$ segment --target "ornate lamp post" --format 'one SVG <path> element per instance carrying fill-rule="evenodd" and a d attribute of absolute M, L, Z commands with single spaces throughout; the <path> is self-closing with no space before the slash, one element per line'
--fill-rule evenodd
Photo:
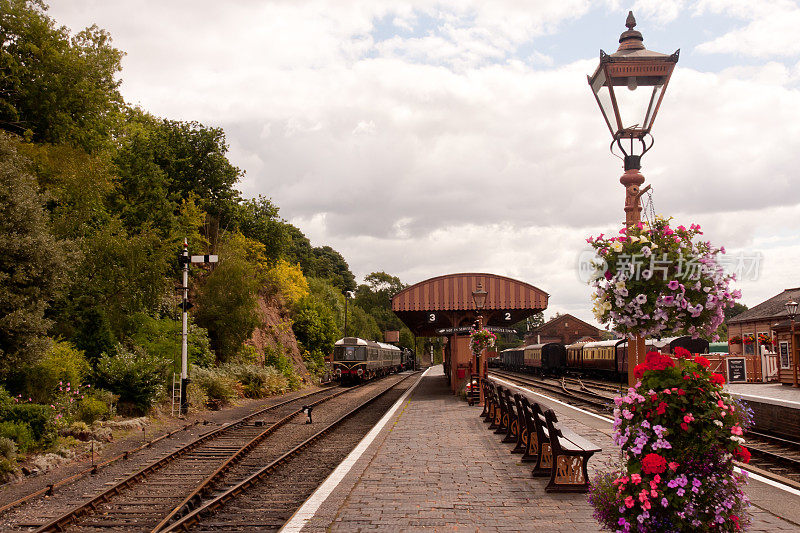
<path fill-rule="evenodd" d="M 477 329 L 480 330 L 483 328 L 483 323 L 482 310 L 484 309 L 488 293 L 482 289 L 482 282 L 478 282 L 476 289 L 472 292 L 472 296 L 477 312 Z M 480 391 L 479 402 L 483 403 L 483 394 L 482 387 L 480 386 L 483 375 L 480 360 L 480 353 L 474 354 L 475 360 L 475 372 L 477 375 L 477 384 L 470 375 L 471 387 L 477 385 Z"/>
<path fill-rule="evenodd" d="M 678 60 L 679 50 L 670 55 L 649 51 L 644 47 L 642 34 L 634 28 L 637 22 L 630 11 L 626 21 L 627 30 L 620 35 L 618 51 L 610 55 L 600 50 L 600 62 L 594 74 L 588 77 L 588 81 L 607 125 L 612 135 L 611 150 L 613 154 L 615 144 L 623 154 L 624 172 L 620 180 L 626 190 L 624 207 L 626 226 L 630 227 L 642 221 L 640 196 L 650 188 L 640 189 L 645 180 L 640 171 L 642 155 L 652 147 L 653 139 L 650 133 L 673 70 Z M 641 336 L 629 338 L 628 367 L 628 381 L 630 386 L 635 383 L 633 368 L 644 358 L 645 342 Z"/>
<path fill-rule="evenodd" d="M 791 323 L 791 334 L 790 343 L 791 357 L 793 364 L 793 387 L 799 387 L 798 380 L 798 361 L 797 352 L 795 346 L 795 318 L 797 311 L 798 303 L 794 301 L 789 301 L 784 304 Z"/>

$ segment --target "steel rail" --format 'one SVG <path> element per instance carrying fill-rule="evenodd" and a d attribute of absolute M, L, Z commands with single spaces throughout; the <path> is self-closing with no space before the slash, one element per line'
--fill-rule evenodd
<path fill-rule="evenodd" d="M 420 373 L 414 372 L 367 400 L 298 445 L 270 463 L 256 471 L 240 482 L 230 487 L 220 494 L 197 507 L 173 523 L 162 529 L 155 529 L 150 533 L 163 533 L 180 530 L 185 531 L 191 526 L 198 523 L 203 515 L 218 508 L 257 482 L 271 474 L 275 469 L 324 436 L 348 419 L 378 399 L 403 382 Z"/>
<path fill-rule="evenodd" d="M 89 500 L 75 507 L 36 529 L 36 533 L 41 533 L 53 531 L 61 531 L 76 519 L 94 510 L 97 505 L 107 501 L 109 497 L 119 493 L 123 489 L 141 480 L 204 443 L 210 441 L 258 416 L 293 402 L 326 392 L 337 387 L 328 387 L 310 393 L 286 400 L 257 411 L 202 435 L 198 438 L 121 480 Z M 338 395 L 356 388 L 354 387 L 334 394 Z"/>
<path fill-rule="evenodd" d="M 129 459 L 131 454 L 134 454 L 151 447 L 155 444 L 180 432 L 185 431 L 201 423 L 202 422 L 198 420 L 190 424 L 187 424 L 181 427 L 161 435 L 141 445 L 126 451 L 105 461 L 96 464 L 79 472 L 24 496 L 1 507 L 0 508 L 0 515 L 6 511 L 23 504 L 38 496 L 45 495 L 52 495 L 55 489 L 59 487 L 80 479 L 90 474 L 96 474 L 100 469 L 119 461 Z"/>
<path fill-rule="evenodd" d="M 152 531 L 159 531 L 178 515 L 190 503 L 202 498 L 203 494 L 211 489 L 211 485 L 262 441 L 292 419 L 303 412 L 301 408 L 273 424 L 234 453 L 227 459 L 213 472 L 202 481 L 182 502 L 172 509 Z M 314 407 L 355 389 L 349 388 L 320 399 L 308 405 L 308 407 Z"/>
<path fill-rule="evenodd" d="M 522 377 L 516 374 L 504 372 L 492 372 L 490 373 L 502 378 L 514 381 L 518 383 L 535 386 L 560 395 L 565 396 L 573 400 L 587 404 L 606 412 L 610 410 L 610 406 L 613 399 L 603 396 L 590 393 L 583 393 L 602 398 L 605 401 L 599 401 L 580 396 L 580 391 L 571 390 L 566 388 L 562 382 L 558 386 L 526 377 Z"/>

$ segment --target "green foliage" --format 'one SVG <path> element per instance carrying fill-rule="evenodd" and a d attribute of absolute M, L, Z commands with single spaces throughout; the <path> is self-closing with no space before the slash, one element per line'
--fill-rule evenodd
<path fill-rule="evenodd" d="M 310 371 L 315 372 L 324 367 L 324 357 L 333 351 L 333 344 L 337 337 L 337 328 L 330 310 L 317 300 L 311 297 L 306 297 L 296 304 L 292 327 L 304 358 Z"/>
<path fill-rule="evenodd" d="M 235 205 L 232 216 L 233 220 L 241 233 L 248 238 L 261 243 L 265 246 L 265 254 L 272 264 L 279 258 L 286 254 L 291 244 L 291 237 L 287 225 L 281 221 L 278 216 L 279 208 L 268 198 L 260 195 L 255 199 L 244 200 Z"/>
<path fill-rule="evenodd" d="M 359 285 L 356 291 L 355 303 L 374 319 L 381 333 L 377 338 L 382 340 L 382 331 L 393 330 L 400 331 L 401 339 L 400 345 L 411 348 L 414 344 L 413 335 L 397 316 L 391 310 L 391 298 L 406 287 L 399 279 L 384 272 L 375 272 L 365 277 L 365 284 Z"/>
<path fill-rule="evenodd" d="M 51 323 L 45 316 L 50 298 L 63 285 L 65 248 L 63 244 L 55 240 L 49 229 L 46 215 L 42 207 L 44 199 L 39 195 L 35 178 L 24 171 L 26 164 L 18 154 L 15 142 L 7 135 L 0 132 L 0 251 L 0 349 L 0 376 L 41 354 L 46 346 L 45 336 Z"/>
<path fill-rule="evenodd" d="M 131 330 L 130 339 L 131 343 L 141 348 L 147 353 L 159 359 L 173 360 L 173 368 L 180 368 L 181 352 L 181 339 L 182 325 L 180 321 L 163 318 L 155 318 L 142 313 L 138 313 L 132 316 L 128 329 Z M 189 324 L 187 331 L 187 353 L 189 364 L 209 367 L 214 361 L 214 355 L 211 350 L 207 330 L 194 324 Z"/>
<path fill-rule="evenodd" d="M 221 368 L 221 370 L 240 383 L 245 396 L 249 398 L 260 398 L 283 392 L 289 388 L 289 383 L 285 376 L 275 368 L 268 367 L 266 368 L 253 365 L 233 365 L 229 364 Z"/>
<path fill-rule="evenodd" d="M 5 475 L 15 473 L 17 469 L 16 459 L 17 455 L 17 446 L 12 439 L 4 437 L 0 437 L 0 477 L 4 477 Z"/>
<path fill-rule="evenodd" d="M 53 399 L 58 387 L 62 383 L 70 383 L 75 387 L 82 384 L 90 369 L 82 351 L 75 348 L 71 343 L 64 341 L 54 341 L 44 357 L 26 369 L 25 373 L 25 396 L 32 398 L 34 402 L 49 404 Z"/>
<path fill-rule="evenodd" d="M 223 248 L 218 265 L 208 277 L 204 286 L 200 289 L 197 300 L 198 306 L 195 316 L 198 324 L 207 329 L 217 356 L 222 361 L 226 361 L 235 355 L 259 323 L 257 312 L 257 289 L 254 266 L 243 257 L 244 251 L 239 247 L 231 245 Z"/>
<path fill-rule="evenodd" d="M 140 414 L 146 413 L 150 408 L 164 393 L 164 387 L 171 360 L 154 356 L 138 348 L 130 350 L 119 344 L 114 354 L 104 354 L 98 362 L 95 371 L 97 385 L 119 396 L 119 411 Z"/>
<path fill-rule="evenodd" d="M 289 389 L 297 389 L 300 385 L 300 378 L 297 374 L 291 361 L 282 351 L 282 347 L 266 347 L 264 354 L 264 367 L 273 368 L 281 374 L 287 380 Z"/>
<path fill-rule="evenodd" d="M 78 420 L 90 425 L 97 421 L 111 418 L 114 413 L 114 405 L 115 397 L 112 392 L 95 389 L 89 394 L 79 403 L 75 416 Z"/>
<path fill-rule="evenodd" d="M 67 27 L 57 27 L 55 21 L 46 15 L 46 5 L 40 0 L 5 0 L 2 5 L 0 24 L 0 65 L 4 74 L 0 79 L 0 127 L 19 133 L 29 131 L 36 142 L 68 143 L 77 145 L 88 151 L 107 145 L 122 100 L 117 89 L 120 83 L 116 76 L 120 68 L 122 53 L 112 47 L 109 34 L 93 25 L 71 37 Z"/>
<path fill-rule="evenodd" d="M 30 403 L 19 403 L 11 406 L 0 414 L 0 420 L 7 421 L 25 423 L 30 427 L 35 441 L 40 444 L 47 445 L 55 439 L 55 427 L 53 421 L 53 410 L 48 406 Z"/>
<path fill-rule="evenodd" d="M 24 452 L 34 448 L 36 443 L 31 427 L 27 423 L 19 421 L 4 421 L 0 423 L 0 438 L 8 439 L 14 442 L 19 451 Z"/>
<path fill-rule="evenodd" d="M 290 224 L 286 224 L 285 229 L 288 233 L 291 244 L 287 252 L 287 260 L 292 264 L 299 264 L 306 276 L 312 276 L 329 280 L 332 285 L 338 288 L 340 292 L 353 291 L 356 287 L 355 278 L 350 270 L 349 266 L 341 254 L 328 246 L 318 247 L 312 247 L 310 242 L 300 230 Z"/>
<path fill-rule="evenodd" d="M 196 367 L 191 370 L 191 379 L 193 384 L 201 391 L 204 398 L 206 407 L 217 409 L 227 404 L 237 396 L 237 381 L 229 376 L 226 372 L 220 370 L 210 369 L 205 369 Z"/>

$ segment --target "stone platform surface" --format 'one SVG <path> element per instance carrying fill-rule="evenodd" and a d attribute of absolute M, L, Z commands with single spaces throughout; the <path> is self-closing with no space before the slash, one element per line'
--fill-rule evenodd
<path fill-rule="evenodd" d="M 733 394 L 740 395 L 746 398 L 749 397 L 761 399 L 771 399 L 780 401 L 782 405 L 792 408 L 800 409 L 800 388 L 796 388 L 778 383 L 766 383 L 740 384 L 726 384 L 724 388 Z"/>
<path fill-rule="evenodd" d="M 598 528 L 585 494 L 551 494 L 545 492 L 546 478 L 531 478 L 530 465 L 520 463 L 519 456 L 509 453 L 513 445 L 500 443 L 501 436 L 493 433 L 479 417 L 481 407 L 469 406 L 449 393 L 441 366 L 431 369 L 404 403 L 302 529 L 307 532 L 408 531 L 511 531 L 598 532 Z M 611 440 L 610 423 L 534 396 L 533 398 L 555 409 L 562 424 L 604 448 L 590 460 L 590 477 L 599 469 L 611 469 L 618 461 L 617 452 Z M 758 506 L 752 508 L 753 521 L 750 532 L 799 531 L 799 527 Z M 753 497 L 756 503 L 781 498 L 790 506 L 800 507 L 800 497 L 770 492 L 771 487 L 754 487 L 767 492 Z"/>

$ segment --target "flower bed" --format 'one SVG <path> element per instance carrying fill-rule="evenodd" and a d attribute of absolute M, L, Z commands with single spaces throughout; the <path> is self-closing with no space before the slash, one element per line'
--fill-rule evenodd
<path fill-rule="evenodd" d="M 496 336 L 497 335 L 485 329 L 481 329 L 479 330 L 472 330 L 470 333 L 470 349 L 474 355 L 480 354 L 483 350 L 495 346 Z"/>
<path fill-rule="evenodd" d="M 618 472 L 599 474 L 592 482 L 589 500 L 595 509 L 594 515 L 604 529 L 627 532 L 742 531 L 750 523 L 746 509 L 749 503 L 742 490 L 746 477 L 733 471 L 733 458 L 748 462 L 749 456 L 742 435 L 752 422 L 752 412 L 723 391 L 724 376 L 708 371 L 709 361 L 703 356 L 691 357 L 687 350 L 677 348 L 677 361 L 666 355 L 649 352 L 646 361 L 634 368 L 638 381 L 624 396 L 615 399 L 614 441 L 622 450 L 622 463 Z"/>
<path fill-rule="evenodd" d="M 700 241 L 700 226 L 692 224 L 688 229 L 683 226 L 671 227 L 670 220 L 658 217 L 651 228 L 645 223 L 621 229 L 617 237 L 591 237 L 587 240 L 597 252 L 598 258 L 593 264 L 595 271 L 591 284 L 595 287 L 593 312 L 600 323 L 613 323 L 619 333 L 660 337 L 674 334 L 709 335 L 717 339 L 715 332 L 724 319 L 724 308 L 733 306 L 740 294 L 739 290 L 729 290 L 729 282 L 735 277 L 725 274 L 718 261 L 718 255 L 725 253 L 723 248 L 715 248 L 707 241 Z"/>

